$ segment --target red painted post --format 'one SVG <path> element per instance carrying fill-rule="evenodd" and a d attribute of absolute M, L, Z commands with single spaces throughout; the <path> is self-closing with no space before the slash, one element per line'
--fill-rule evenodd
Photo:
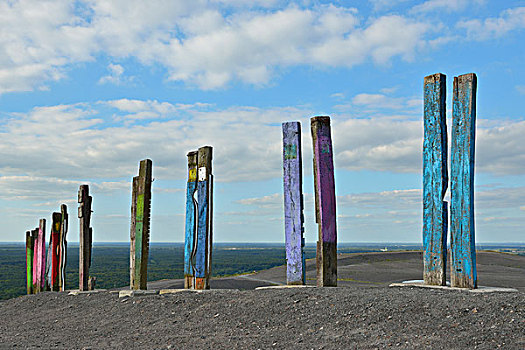
<path fill-rule="evenodd" d="M 318 116 L 311 118 L 311 128 L 314 158 L 313 163 L 315 191 L 316 221 L 318 224 L 318 231 L 319 239 L 317 243 L 317 256 L 316 260 L 317 270 L 317 286 L 337 286 L 337 240 L 336 217 L 336 205 L 334 171 L 332 143 L 331 138 L 330 117 L 326 116 Z"/>

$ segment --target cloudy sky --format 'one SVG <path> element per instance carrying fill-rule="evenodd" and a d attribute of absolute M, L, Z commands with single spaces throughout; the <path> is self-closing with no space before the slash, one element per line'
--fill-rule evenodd
<path fill-rule="evenodd" d="M 306 242 L 315 243 L 317 233 L 313 215 L 310 116 L 329 115 L 332 119 L 338 213 L 339 242 L 421 242 L 422 194 L 422 114 L 423 76 L 439 72 L 446 74 L 450 107 L 453 76 L 473 72 L 478 75 L 478 118 L 476 164 L 476 233 L 478 242 L 525 242 L 525 2 L 488 0 L 386 0 L 336 1 L 224 0 L 84 0 L 80 1 L 8 0 L 0 3 L 0 241 L 23 241 L 25 231 L 36 227 L 39 218 L 49 218 L 65 202 L 72 213 L 69 241 L 78 241 L 77 194 L 79 184 L 90 184 L 94 205 L 93 222 L 95 241 L 129 241 L 130 183 L 141 159 L 152 158 L 154 170 L 151 241 L 156 242 L 182 242 L 184 227 L 186 153 L 206 144 L 214 146 L 215 201 L 214 238 L 215 242 L 283 242 L 281 122 L 298 120 L 302 122 L 303 141 Z"/>

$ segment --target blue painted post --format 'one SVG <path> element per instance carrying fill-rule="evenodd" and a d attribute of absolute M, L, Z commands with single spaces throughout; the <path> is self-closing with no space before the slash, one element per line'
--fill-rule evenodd
<path fill-rule="evenodd" d="M 282 124 L 283 136 L 283 177 L 284 201 L 285 223 L 285 237 L 287 264 L 287 285 L 301 285 L 305 284 L 305 270 L 303 227 L 304 218 L 303 213 L 302 172 L 301 128 L 300 122 L 286 122 Z"/>
<path fill-rule="evenodd" d="M 196 215 L 197 204 L 194 196 L 197 190 L 197 151 L 192 151 L 187 154 L 188 162 L 188 176 L 186 198 L 186 210 L 185 233 L 185 247 L 184 264 L 185 288 L 189 289 L 193 288 L 194 270 L 195 267 L 194 262 L 196 242 L 195 238 L 197 233 L 197 226 Z"/>
<path fill-rule="evenodd" d="M 477 288 L 476 254 L 475 247 L 474 192 L 475 137 L 476 121 L 476 101 L 477 79 L 476 74 L 470 73 L 454 78 L 452 130 L 452 138 L 451 151 L 452 155 L 451 176 L 451 206 L 450 210 L 451 216 L 451 285 L 455 287 L 468 288 Z"/>
<path fill-rule="evenodd" d="M 330 286 L 337 286 L 337 241 L 336 218 L 336 205 L 333 154 L 331 136 L 330 117 L 326 116 L 318 116 L 311 118 L 311 129 L 313 145 L 313 164 L 315 191 L 316 221 L 318 224 L 318 235 L 316 263 L 317 271 L 317 287 Z"/>
<path fill-rule="evenodd" d="M 447 146 L 448 148 L 446 117 L 446 76 L 440 73 L 424 77 L 424 132 L 423 155 L 423 217 L 424 279 L 426 285 L 446 285 L 447 235 L 447 225 L 448 221 L 447 210 L 448 203 L 443 201 L 448 185 Z"/>
<path fill-rule="evenodd" d="M 206 146 L 199 148 L 197 156 L 197 193 L 198 197 L 197 240 L 195 259 L 195 274 L 194 289 L 209 289 L 210 285 L 211 269 L 212 243 L 212 224 L 213 184 L 212 165 L 212 147 Z"/>

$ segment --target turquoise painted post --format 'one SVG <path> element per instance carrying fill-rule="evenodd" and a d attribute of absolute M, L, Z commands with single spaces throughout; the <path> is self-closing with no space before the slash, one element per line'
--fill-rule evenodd
<path fill-rule="evenodd" d="M 200 290 L 205 289 L 209 289 L 210 285 L 212 248 L 212 222 L 213 186 L 212 163 L 212 147 L 207 146 L 199 148 L 197 156 L 197 175 L 198 215 L 197 219 L 198 223 L 197 228 L 197 243 L 195 253 L 195 275 L 194 288 Z"/>
<path fill-rule="evenodd" d="M 197 151 L 192 151 L 187 154 L 188 162 L 188 176 L 186 198 L 186 210 L 185 233 L 185 247 L 184 264 L 185 288 L 189 289 L 193 288 L 195 247 L 196 240 L 195 239 L 197 231 L 196 212 L 197 204 L 194 197 L 197 189 L 196 187 L 197 181 Z"/>
<path fill-rule="evenodd" d="M 447 148 L 448 146 L 446 116 L 446 76 L 440 73 L 424 77 L 424 132 L 423 155 L 423 228 L 424 268 L 423 276 L 426 285 L 446 285 L 447 235 L 447 225 L 448 221 L 447 210 L 448 203 L 443 200 L 447 190 L 448 182 Z"/>
<path fill-rule="evenodd" d="M 451 283 L 452 287 L 471 288 L 477 288 L 477 279 L 475 241 L 474 194 L 475 135 L 476 127 L 476 101 L 477 79 L 476 74 L 470 73 L 454 78 L 451 154 L 452 158 L 451 167 L 451 205 L 450 209 L 451 221 L 450 227 L 451 231 Z"/>
<path fill-rule="evenodd" d="M 303 227 L 304 218 L 303 213 L 302 169 L 301 128 L 300 122 L 286 122 L 282 124 L 283 136 L 283 179 L 284 201 L 285 227 L 285 240 L 287 264 L 287 284 L 292 285 L 301 285 L 305 284 L 305 270 Z"/>
<path fill-rule="evenodd" d="M 317 273 L 317 287 L 330 286 L 337 286 L 337 244 L 336 211 L 335 182 L 334 175 L 333 154 L 331 136 L 330 117 L 326 116 L 319 116 L 311 118 L 311 129 L 313 145 L 313 164 L 315 191 L 316 221 L 318 225 L 318 235 L 316 263 Z"/>

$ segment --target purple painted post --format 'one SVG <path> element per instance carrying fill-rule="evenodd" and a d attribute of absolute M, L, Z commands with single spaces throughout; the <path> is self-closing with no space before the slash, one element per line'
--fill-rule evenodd
<path fill-rule="evenodd" d="M 303 214 L 302 170 L 301 129 L 301 122 L 286 122 L 282 124 L 283 136 L 283 176 L 285 227 L 286 255 L 287 259 L 287 285 L 301 285 L 305 284 L 305 271 L 303 227 L 303 223 L 304 219 Z"/>
<path fill-rule="evenodd" d="M 330 117 L 326 116 L 318 116 L 311 118 L 311 129 L 314 155 L 313 162 L 315 193 L 316 221 L 318 224 L 318 229 L 319 239 L 317 243 L 317 255 L 316 259 L 317 273 L 317 286 L 337 286 L 337 240 L 336 217 L 336 204 L 333 155 L 331 138 Z"/>

